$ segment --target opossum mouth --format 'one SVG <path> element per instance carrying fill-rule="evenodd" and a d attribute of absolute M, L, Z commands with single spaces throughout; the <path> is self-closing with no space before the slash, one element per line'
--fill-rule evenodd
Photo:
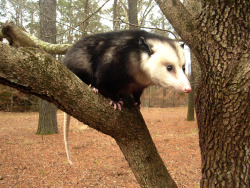
<path fill-rule="evenodd" d="M 191 91 L 191 87 L 185 87 L 177 85 L 173 85 L 159 84 L 161 86 L 165 88 L 171 88 L 180 92 L 186 93 L 190 93 Z"/>
<path fill-rule="evenodd" d="M 176 82 L 165 82 L 161 80 L 157 79 L 153 80 L 153 83 L 156 85 L 158 85 L 164 88 L 171 88 L 180 92 L 186 93 L 190 93 L 191 92 L 191 88 L 189 84 L 182 83 Z"/>

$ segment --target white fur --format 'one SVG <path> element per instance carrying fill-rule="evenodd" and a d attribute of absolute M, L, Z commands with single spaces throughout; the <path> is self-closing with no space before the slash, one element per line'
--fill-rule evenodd
<path fill-rule="evenodd" d="M 186 92 L 191 90 L 190 84 L 185 74 L 182 69 L 182 66 L 185 66 L 185 55 L 183 50 L 180 46 L 178 42 L 175 42 L 176 49 L 175 49 L 168 43 L 155 40 L 148 40 L 147 42 L 153 46 L 152 49 L 155 53 L 150 56 L 145 53 L 142 54 L 142 65 L 141 63 L 142 68 L 147 74 L 151 79 L 154 84 L 159 85 L 166 88 L 167 87 L 171 87 L 181 91 Z M 166 70 L 169 65 L 173 66 L 174 70 L 170 72 L 170 71 Z"/>

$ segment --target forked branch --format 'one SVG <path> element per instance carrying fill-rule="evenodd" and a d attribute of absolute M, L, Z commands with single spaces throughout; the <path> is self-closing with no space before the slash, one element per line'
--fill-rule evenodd
<path fill-rule="evenodd" d="M 177 187 L 174 181 L 169 174 L 155 147 L 149 132 L 141 115 L 138 108 L 131 103 L 126 103 L 121 111 L 114 111 L 113 107 L 109 105 L 109 101 L 99 94 L 95 94 L 79 79 L 62 64 L 54 60 L 54 58 L 38 48 L 16 48 L 0 42 L 0 84 L 8 85 L 29 94 L 35 95 L 55 104 L 60 109 L 84 123 L 97 130 L 114 138 L 122 151 L 132 170 L 137 180 L 141 187 Z"/>

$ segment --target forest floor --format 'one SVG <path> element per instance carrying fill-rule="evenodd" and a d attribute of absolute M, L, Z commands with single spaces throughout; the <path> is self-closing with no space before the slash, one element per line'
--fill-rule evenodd
<path fill-rule="evenodd" d="M 118 188 L 122 187 L 129 188 L 139 187 L 133 174 L 114 139 L 91 128 L 74 119 L 71 121 L 70 134 L 70 148 L 73 167 L 68 164 L 64 147 L 62 130 L 63 118 L 63 112 L 58 111 L 58 126 L 60 133 L 55 135 L 45 136 L 41 136 L 35 135 L 37 129 L 38 119 L 38 112 L 18 113 L 0 112 L 0 187 L 87 187 L 98 187 Z M 198 188 L 201 175 L 201 167 L 200 152 L 198 138 L 198 131 L 196 122 L 190 122 L 186 121 L 187 107 L 179 107 L 177 108 L 142 108 L 142 113 L 159 153 L 172 176 L 180 188 Z"/>

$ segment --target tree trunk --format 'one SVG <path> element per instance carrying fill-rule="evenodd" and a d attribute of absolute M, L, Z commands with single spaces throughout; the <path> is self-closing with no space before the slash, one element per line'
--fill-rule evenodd
<path fill-rule="evenodd" d="M 200 82 L 199 81 L 200 75 L 200 70 L 198 62 L 194 54 L 191 51 L 191 69 L 190 82 L 192 90 L 188 95 L 188 106 L 187 121 L 193 121 L 195 120 L 194 115 L 195 101 L 195 97 L 196 83 Z"/>
<path fill-rule="evenodd" d="M 188 110 L 187 117 L 187 121 L 194 121 L 194 104 L 195 106 L 194 95 L 195 91 L 194 90 L 194 77 L 193 70 L 191 70 L 190 81 L 192 91 L 188 94 Z"/>
<path fill-rule="evenodd" d="M 120 30 L 120 24 L 118 20 L 119 8 L 117 0 L 114 0 L 113 9 L 113 30 L 115 31 Z"/>
<path fill-rule="evenodd" d="M 192 90 L 188 95 L 188 106 L 187 121 L 193 121 L 195 120 L 194 115 L 195 97 L 196 82 L 197 83 L 198 83 L 200 79 L 200 71 L 199 64 L 195 56 L 191 50 L 191 71 L 190 82 Z M 198 0 L 184 0 L 183 4 L 184 4 L 189 13 L 193 15 L 193 16 L 197 14 L 201 11 L 201 0 L 197 1 Z"/>
<path fill-rule="evenodd" d="M 89 24 L 89 19 L 86 18 L 89 16 L 89 8 L 90 10 L 89 5 L 89 0 L 85 0 L 84 7 L 84 17 L 85 21 L 81 24 L 82 36 L 82 37 L 86 36 L 87 32 L 87 28 Z"/>
<path fill-rule="evenodd" d="M 206 32 L 199 33 L 201 44 L 198 51 L 204 56 L 199 58 L 202 68 L 201 83 L 197 88 L 196 108 L 199 131 L 201 153 L 202 159 L 202 172 L 201 187 L 227 187 L 238 188 L 249 187 L 249 138 L 250 134 L 249 125 L 249 82 L 250 78 L 249 59 L 249 10 L 250 4 L 248 0 L 241 0 L 239 4 L 225 4 L 219 6 L 211 3 L 207 3 L 205 9 L 207 13 L 202 15 L 199 19 L 202 27 L 201 29 Z M 216 12 L 216 16 L 212 15 Z"/>
<path fill-rule="evenodd" d="M 52 103 L 48 103 L 47 101 L 41 99 L 40 101 L 39 112 L 39 119 L 38 128 L 36 134 L 41 135 L 46 135 L 58 133 L 57 122 L 57 117 L 55 111 L 56 113 L 57 109 Z"/>
<path fill-rule="evenodd" d="M 175 1 L 165 0 L 164 3 L 160 0 L 156 0 L 160 5 L 163 12 L 179 34 L 195 54 L 200 65 L 201 69 L 201 81 L 197 89 L 195 106 L 198 126 L 199 130 L 199 138 L 202 160 L 202 172 L 201 187 L 230 187 L 235 188 L 240 187 L 249 187 L 249 139 L 250 135 L 249 124 L 249 83 L 250 79 L 249 58 L 249 13 L 250 1 L 246 0 L 232 1 L 221 1 L 217 0 L 211 1 L 204 1 L 203 9 L 194 22 L 185 9 L 178 0 Z"/>
<path fill-rule="evenodd" d="M 152 87 L 148 87 L 149 94 L 148 97 L 148 107 L 151 107 L 151 97 L 152 91 Z"/>
<path fill-rule="evenodd" d="M 40 38 L 45 41 L 48 42 L 52 43 L 56 43 L 56 32 L 57 34 L 56 27 L 56 0 L 41 0 L 39 1 L 40 13 Z M 57 109 L 54 105 L 43 100 L 40 100 L 39 113 L 38 131 L 35 133 L 40 135 L 53 134 L 58 133 L 57 122 Z"/>
<path fill-rule="evenodd" d="M 128 11 L 129 25 L 130 23 L 129 28 L 131 30 L 138 29 L 138 18 L 137 14 L 138 16 L 137 5 L 137 0 L 128 0 Z"/>
<path fill-rule="evenodd" d="M 57 32 L 56 27 L 56 0 L 39 0 L 40 16 L 40 39 L 47 42 L 51 43 L 56 44 L 56 36 Z"/>

